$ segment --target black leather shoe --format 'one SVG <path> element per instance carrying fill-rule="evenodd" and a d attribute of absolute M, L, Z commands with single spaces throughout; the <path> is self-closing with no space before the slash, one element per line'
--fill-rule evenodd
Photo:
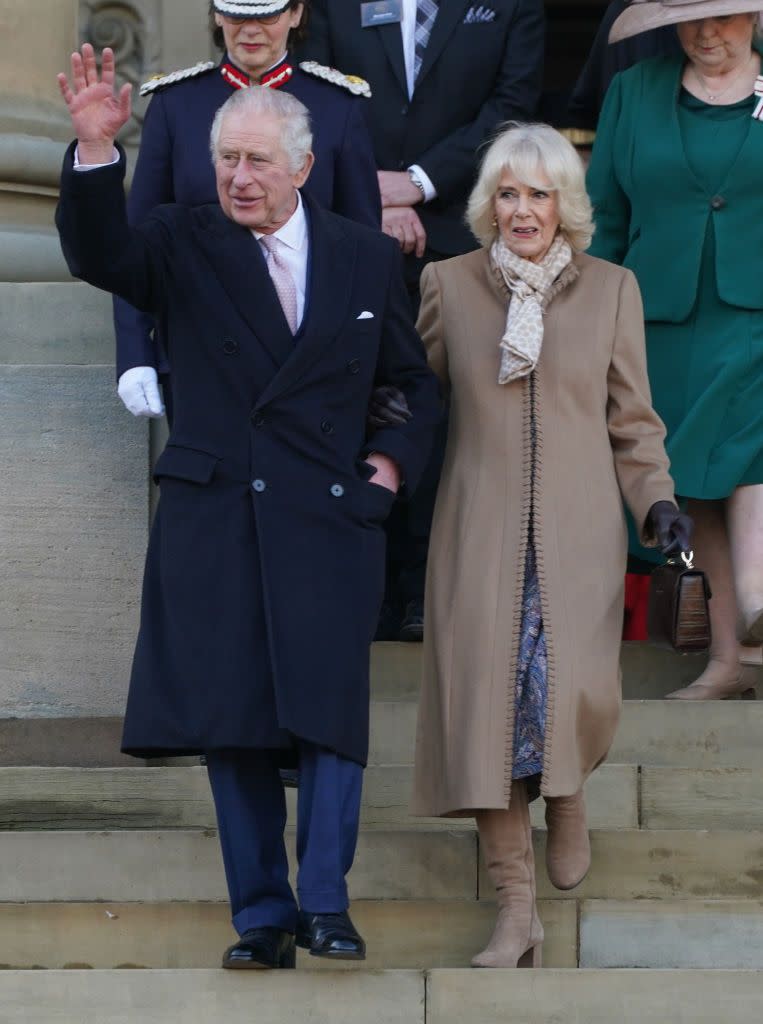
<path fill-rule="evenodd" d="M 298 789 L 299 785 L 299 773 L 297 769 L 280 769 L 279 773 L 282 784 L 286 788 Z"/>
<path fill-rule="evenodd" d="M 301 948 L 308 949 L 311 955 L 335 959 L 364 960 L 366 955 L 365 943 L 353 925 L 347 911 L 339 913 L 311 914 L 306 912 L 300 912 L 297 925 L 296 944 Z"/>
<path fill-rule="evenodd" d="M 259 969 L 296 968 L 296 952 L 294 935 L 275 927 L 264 926 L 245 931 L 237 943 L 228 948 L 223 955 L 222 967 L 228 969 Z"/>
<path fill-rule="evenodd" d="M 407 642 L 420 642 L 423 640 L 424 620 L 424 613 L 423 602 L 419 601 L 411 601 L 406 605 L 405 614 L 400 627 L 399 634 L 399 640 Z"/>

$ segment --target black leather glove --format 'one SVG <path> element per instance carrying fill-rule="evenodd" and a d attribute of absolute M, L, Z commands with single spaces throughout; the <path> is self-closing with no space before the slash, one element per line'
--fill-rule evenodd
<path fill-rule="evenodd" d="M 661 549 L 662 553 L 668 557 L 677 556 L 683 551 L 690 551 L 692 546 L 692 539 L 694 528 L 693 520 L 687 515 L 681 512 L 671 501 L 658 501 L 650 509 L 648 515 L 648 521 Z"/>
<path fill-rule="evenodd" d="M 390 385 L 378 387 L 373 391 L 369 405 L 367 417 L 367 424 L 370 429 L 379 429 L 384 427 L 401 425 L 410 420 L 412 415 L 409 409 L 404 393 L 399 389 Z"/>

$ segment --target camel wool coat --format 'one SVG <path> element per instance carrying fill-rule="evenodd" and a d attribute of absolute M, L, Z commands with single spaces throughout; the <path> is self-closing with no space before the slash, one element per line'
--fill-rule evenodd
<path fill-rule="evenodd" d="M 573 257 L 577 276 L 551 300 L 544 317 L 544 340 L 539 362 L 532 376 L 504 385 L 498 384 L 499 342 L 504 333 L 509 295 L 489 264 L 487 249 L 427 266 L 422 277 L 422 303 L 418 326 L 432 366 L 450 399 L 449 439 L 435 510 L 427 572 L 423 678 L 417 731 L 413 812 L 422 815 L 469 815 L 475 808 L 508 808 L 513 762 L 514 699 L 528 530 L 533 529 L 548 656 L 548 694 L 541 794 L 551 796 L 573 795 L 610 749 L 621 706 L 619 655 L 622 625 L 626 541 L 623 496 L 643 532 L 648 511 L 657 500 L 674 500 L 661 420 L 652 408 L 646 370 L 642 304 L 632 272 L 584 254 Z M 533 407 L 536 427 L 536 466 L 533 474 L 530 428 Z"/>

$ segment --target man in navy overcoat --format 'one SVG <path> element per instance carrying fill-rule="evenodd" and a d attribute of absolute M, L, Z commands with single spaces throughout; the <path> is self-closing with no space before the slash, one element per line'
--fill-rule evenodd
<path fill-rule="evenodd" d="M 440 409 L 437 389 L 409 315 L 396 244 L 380 233 L 325 211 L 299 192 L 313 164 L 307 111 L 293 96 L 256 87 L 233 94 L 214 123 L 212 141 L 220 205 L 159 207 L 143 224 L 129 228 L 123 196 L 124 154 L 114 148 L 114 138 L 129 114 L 129 86 L 114 96 L 114 55 L 106 49 L 100 80 L 91 46 L 72 56 L 72 82 L 58 76 L 77 136 L 65 159 L 57 221 L 71 273 L 159 317 L 167 343 L 176 403 L 170 439 L 155 469 L 162 493 L 149 544 L 140 624 L 125 721 L 123 750 L 142 757 L 206 753 L 235 924 L 241 939 L 224 954 L 227 967 L 293 967 L 296 942 L 314 955 L 362 959 L 366 947 L 349 919 L 346 882 L 357 839 L 362 771 L 368 748 L 369 650 L 383 591 L 384 523 L 399 487 L 412 488 L 425 462 Z M 287 814 L 277 766 L 296 755 L 301 773 L 297 828 L 297 902 L 290 888 L 283 834 Z M 410 421 L 366 435 L 366 410 L 375 384 L 400 387 L 412 414 Z"/>

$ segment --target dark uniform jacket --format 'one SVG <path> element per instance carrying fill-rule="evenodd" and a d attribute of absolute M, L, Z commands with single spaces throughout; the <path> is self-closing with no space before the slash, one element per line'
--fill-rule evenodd
<path fill-rule="evenodd" d="M 235 91 L 219 70 L 228 61 L 227 54 L 219 65 L 193 77 L 160 87 L 153 95 L 144 122 L 139 153 L 128 202 L 130 223 L 139 224 L 159 204 L 176 203 L 191 206 L 217 202 L 214 171 L 209 150 L 209 135 L 215 112 Z M 375 165 L 368 132 L 361 111 L 367 100 L 293 66 L 293 75 L 281 88 L 291 93 L 309 109 L 313 129 L 315 162 L 307 191 L 324 207 L 371 227 L 380 225 L 380 203 Z M 157 348 L 151 338 L 152 319 L 116 299 L 117 377 L 133 366 L 154 366 L 166 371 L 161 345 Z"/>
<path fill-rule="evenodd" d="M 439 254 L 452 255 L 472 250 L 477 244 L 463 221 L 465 203 L 476 177 L 480 147 L 506 119 L 529 120 L 534 116 L 542 81 L 544 46 L 544 17 L 542 0 L 490 0 L 481 6 L 469 0 L 448 0 L 440 4 L 411 100 L 407 91 L 400 24 L 395 23 L 362 29 L 358 0 L 312 0 L 309 38 L 304 46 L 305 55 L 363 77 L 369 82 L 373 94 L 363 107 L 368 120 L 378 169 L 397 171 L 418 163 L 430 178 L 438 194 L 436 200 L 415 206 L 427 233 L 428 245 Z"/>
<path fill-rule="evenodd" d="M 184 754 L 223 748 L 287 748 L 296 735 L 363 764 L 368 753 L 369 649 L 382 599 L 385 545 L 382 524 L 394 500 L 391 492 L 369 481 L 364 455 L 370 449 L 394 457 L 409 488 L 414 486 L 427 457 L 439 408 L 438 387 L 410 318 L 397 245 L 383 234 L 325 211 L 305 195 L 311 236 L 305 318 L 296 339 L 289 330 L 260 248 L 250 231 L 227 219 L 219 206 L 163 206 L 138 228 L 128 228 L 122 192 L 124 162 L 88 172 L 73 171 L 73 146 L 65 159 L 57 221 L 71 273 L 158 316 L 167 339 L 175 402 L 172 431 L 154 472 L 162 491 L 147 554 L 140 629 L 133 666 L 123 740 L 124 751 L 141 756 Z M 404 391 L 413 417 L 405 426 L 384 428 L 366 438 L 366 414 L 373 387 L 392 383 Z"/>

